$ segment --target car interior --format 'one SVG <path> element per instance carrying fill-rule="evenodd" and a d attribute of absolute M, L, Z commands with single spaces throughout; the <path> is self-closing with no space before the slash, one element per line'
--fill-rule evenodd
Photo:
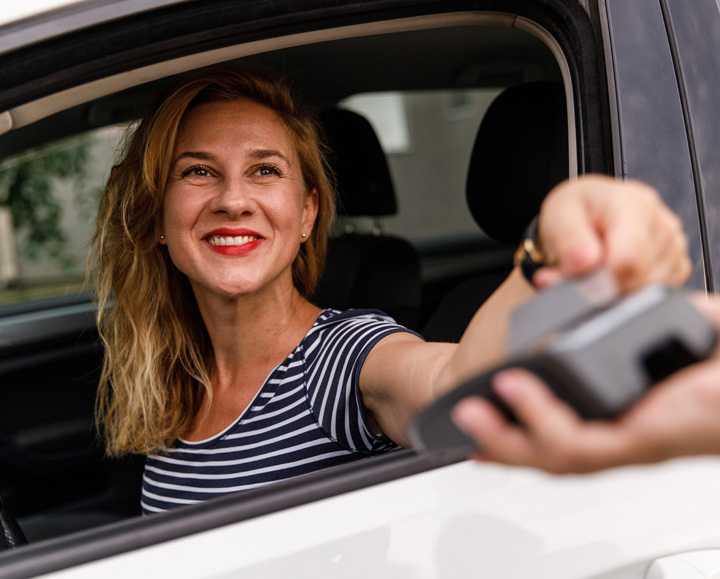
<path fill-rule="evenodd" d="M 96 202 L 105 172 L 121 147 L 122 135 L 153 95 L 196 67 L 227 61 L 267 68 L 289 79 L 296 93 L 317 113 L 332 153 L 331 164 L 338 180 L 339 214 L 324 275 L 313 299 L 324 308 L 372 307 L 382 310 L 431 341 L 458 341 L 472 314 L 508 275 L 517 241 L 551 187 L 577 172 L 573 98 L 565 68 L 551 39 L 528 24 L 521 26 L 511 17 L 477 14 L 450 21 L 420 19 L 381 26 L 364 25 L 318 34 L 315 40 L 302 37 L 228 46 L 196 55 L 177 56 L 166 63 L 102 77 L 14 108 L 14 129 L 0 136 L 0 186 L 5 173 L 57 143 L 88 143 L 86 135 L 110 139 L 101 159 L 98 183 L 83 194 Z M 75 268 L 53 270 L 46 257 L 26 268 L 36 272 L 32 280 L 11 279 L 0 292 L 21 296 L 0 306 L 0 492 L 7 529 L 15 522 L 30 543 L 138 515 L 142 456 L 111 460 L 105 457 L 93 423 L 94 397 L 103 355 L 93 323 L 92 282 L 84 282 L 83 248 L 92 229 L 92 211 L 78 214 L 77 241 L 73 232 L 63 234 L 79 247 Z M 15 291 L 30 283 L 72 290 L 56 295 Z M 19 231 L 16 243 L 21 260 L 24 239 Z M 78 210 L 70 200 L 64 200 L 64 210 Z"/>

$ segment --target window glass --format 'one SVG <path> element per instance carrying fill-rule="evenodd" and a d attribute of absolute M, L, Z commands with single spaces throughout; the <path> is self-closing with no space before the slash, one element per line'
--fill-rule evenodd
<path fill-rule="evenodd" d="M 98 201 L 124 131 L 124 127 L 113 126 L 65 139 L 38 147 L 6 159 L 0 165 L 0 307 L 7 304 L 74 293 L 83 289 L 87 253 L 90 239 L 93 234 Z"/>
<path fill-rule="evenodd" d="M 409 150 L 409 139 L 407 117 L 404 94 L 397 92 L 385 92 L 356 95 L 344 100 L 341 106 L 364 116 L 371 123 L 386 154 L 405 153 Z"/>
<path fill-rule="evenodd" d="M 502 89 L 483 89 L 378 93 L 356 95 L 342 101 L 339 106 L 363 114 L 373 126 L 386 154 L 395 186 L 398 203 L 398 214 L 383 219 L 383 230 L 416 241 L 446 236 L 478 235 L 480 231 L 469 212 L 465 199 L 465 185 L 472 148 L 480 122 L 490 104 Z M 354 223 L 356 227 L 371 227 L 372 224 Z"/>

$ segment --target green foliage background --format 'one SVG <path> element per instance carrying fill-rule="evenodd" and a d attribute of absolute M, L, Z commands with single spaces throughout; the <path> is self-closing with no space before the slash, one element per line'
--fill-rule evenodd
<path fill-rule="evenodd" d="M 23 239 L 22 247 L 18 247 L 25 257 L 35 261 L 43 255 L 49 256 L 64 269 L 72 267 L 75 259 L 66 252 L 67 237 L 60 227 L 63 208 L 59 199 L 53 194 L 56 179 L 72 179 L 74 203 L 85 204 L 89 195 L 97 198 L 97 188 L 88 185 L 86 168 L 88 163 L 89 141 L 87 136 L 76 136 L 56 142 L 52 145 L 29 150 L 0 164 L 0 204 L 10 208 L 16 235 Z"/>

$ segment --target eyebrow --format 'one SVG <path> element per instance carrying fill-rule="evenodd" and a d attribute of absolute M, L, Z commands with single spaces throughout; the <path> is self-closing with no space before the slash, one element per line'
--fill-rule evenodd
<path fill-rule="evenodd" d="M 182 153 L 175 158 L 173 162 L 176 163 L 181 160 L 187 158 L 191 158 L 201 160 L 210 161 L 216 159 L 213 155 L 208 153 L 202 152 L 187 151 Z"/>
<path fill-rule="evenodd" d="M 250 156 L 261 160 L 274 157 L 278 157 L 285 161 L 289 165 L 291 165 L 290 159 L 280 152 L 276 150 L 259 149 L 251 152 Z"/>
<path fill-rule="evenodd" d="M 260 160 L 276 157 L 280 158 L 289 165 L 291 165 L 290 159 L 282 153 L 280 151 L 267 149 L 257 149 L 250 152 L 250 157 Z M 213 161 L 216 157 L 211 153 L 200 151 L 187 151 L 178 155 L 174 160 L 174 164 L 185 158 L 189 158 L 207 161 Z"/>

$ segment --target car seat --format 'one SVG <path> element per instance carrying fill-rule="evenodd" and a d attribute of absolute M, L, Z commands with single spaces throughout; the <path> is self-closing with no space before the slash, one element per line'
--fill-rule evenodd
<path fill-rule="evenodd" d="M 553 187 L 569 176 L 567 112 L 563 85 L 559 83 L 540 81 L 510 87 L 500 94 L 491 105 L 481 123 L 472 152 L 467 181 L 466 192 L 468 206 L 475 220 L 484 232 L 497 241 L 514 246 L 518 244 L 527 225 L 538 212 L 543 199 Z M 422 334 L 429 341 L 458 342 L 474 313 L 505 279 L 512 269 L 512 263 L 508 263 L 506 268 L 473 277 L 451 291 L 443 300 L 424 326 Z"/>
<path fill-rule="evenodd" d="M 407 240 L 385 234 L 382 230 L 380 218 L 398 212 L 393 184 L 386 158 L 376 134 L 369 122 L 362 115 L 346 110 L 329 108 L 320 115 L 330 152 L 330 164 L 335 175 L 338 194 L 338 213 L 340 226 L 345 222 L 345 230 L 331 239 L 324 273 L 312 301 L 322 307 L 331 307 L 342 310 L 350 308 L 373 308 L 382 310 L 407 327 L 417 329 L 421 302 L 421 282 L 420 259 L 417 251 Z M 372 233 L 354 232 L 350 217 L 370 217 L 373 221 Z"/>

